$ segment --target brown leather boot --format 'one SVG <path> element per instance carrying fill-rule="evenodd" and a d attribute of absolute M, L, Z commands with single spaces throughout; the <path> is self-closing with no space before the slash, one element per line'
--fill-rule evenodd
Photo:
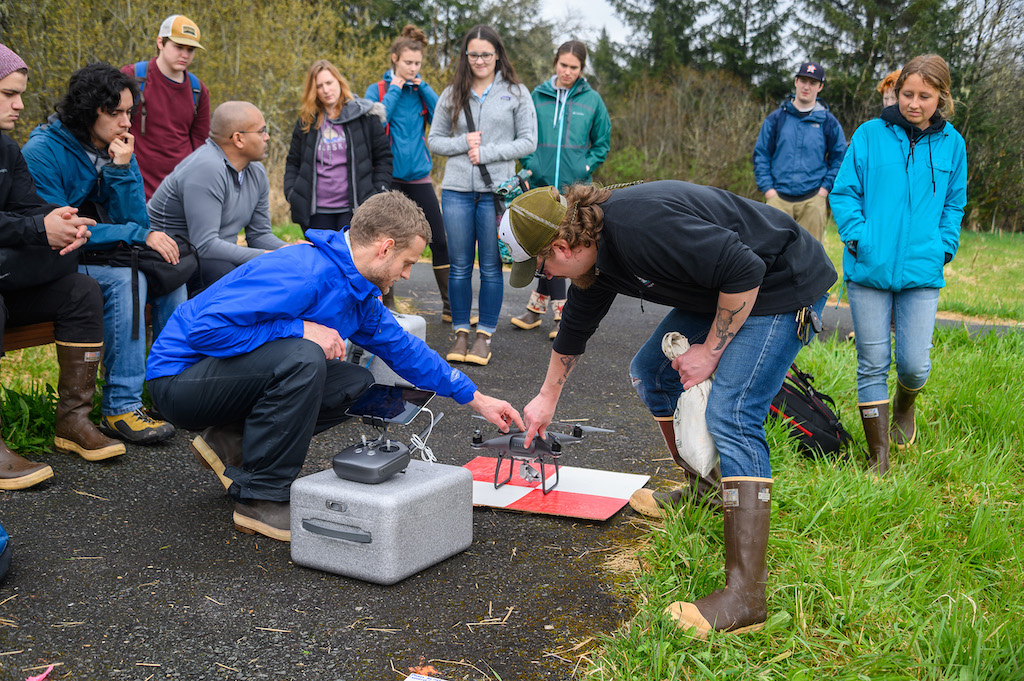
<path fill-rule="evenodd" d="M 660 418 L 655 417 L 667 447 L 675 463 L 683 470 L 689 483 L 688 487 L 667 492 L 656 492 L 643 487 L 632 494 L 629 500 L 630 506 L 639 513 L 648 517 L 657 518 L 664 517 L 666 509 L 679 508 L 684 504 L 696 502 L 710 507 L 721 508 L 720 468 L 717 464 L 708 477 L 702 477 L 695 471 L 679 456 L 675 441 L 673 422 L 671 417 Z"/>
<path fill-rule="evenodd" d="M 880 475 L 884 475 L 888 472 L 890 465 L 889 457 L 890 451 L 890 443 L 888 426 L 889 402 L 885 401 L 857 404 L 860 412 L 868 450 L 868 464 L 871 471 Z"/>
<path fill-rule="evenodd" d="M 126 450 L 124 444 L 103 435 L 89 419 L 96 382 L 96 374 L 100 359 L 102 344 L 65 343 L 58 340 L 56 348 L 59 367 L 58 390 L 58 400 L 56 408 L 56 429 L 54 443 L 57 450 L 65 452 L 75 452 L 87 460 L 94 461 L 101 460 L 124 454 Z"/>
<path fill-rule="evenodd" d="M 5 442 L 0 437 L 0 490 L 15 490 L 28 488 L 53 476 L 53 470 L 49 465 L 28 461 L 9 449 Z"/>
<path fill-rule="evenodd" d="M 549 296 L 540 294 L 535 289 L 531 294 L 525 312 L 521 315 L 510 320 L 513 325 L 525 330 L 537 328 L 541 323 L 543 316 L 547 311 Z"/>
<path fill-rule="evenodd" d="M 469 331 L 457 331 L 455 341 L 452 347 L 446 355 L 447 362 L 465 362 L 469 344 L 468 338 L 469 336 Z"/>
<path fill-rule="evenodd" d="M 891 440 L 895 443 L 897 450 L 904 450 L 914 443 L 917 433 L 914 403 L 920 390 L 909 390 L 897 381 L 892 407 L 892 426 L 889 433 Z"/>
<path fill-rule="evenodd" d="M 477 330 L 475 340 L 470 350 L 466 353 L 465 362 L 484 366 L 488 364 L 491 357 L 491 334 Z"/>
<path fill-rule="evenodd" d="M 242 442 L 244 423 L 239 422 L 221 426 L 215 426 L 206 429 L 191 442 L 190 448 L 202 467 L 213 471 L 226 490 L 231 486 L 233 480 L 225 475 L 225 467 L 230 466 L 240 468 L 242 464 Z"/>
<path fill-rule="evenodd" d="M 770 518 L 772 480 L 768 478 L 742 477 L 728 477 L 721 480 L 723 500 L 726 586 L 694 602 L 674 602 L 664 610 L 682 628 L 693 629 L 698 637 L 704 639 L 710 630 L 735 633 L 752 632 L 762 628 L 767 618 L 766 595 L 767 568 L 766 555 Z"/>
<path fill-rule="evenodd" d="M 442 322 L 451 323 L 452 319 L 448 291 L 448 279 L 450 266 L 446 265 L 445 266 L 435 267 L 433 271 L 442 303 L 442 309 L 441 318 Z"/>

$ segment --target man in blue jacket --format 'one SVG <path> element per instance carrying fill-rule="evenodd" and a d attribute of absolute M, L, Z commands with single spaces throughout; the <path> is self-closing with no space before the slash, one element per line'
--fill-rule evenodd
<path fill-rule="evenodd" d="M 432 235 L 422 210 L 400 192 L 392 190 L 369 197 L 354 213 L 350 227 L 343 231 L 307 230 L 308 242 L 283 248 L 245 263 L 178 308 L 151 349 L 148 365 L 149 390 L 158 408 L 177 426 L 204 431 L 191 445 L 201 464 L 214 470 L 235 502 L 233 520 L 237 530 L 290 541 L 290 486 L 301 470 L 312 436 L 344 421 L 346 409 L 373 381 L 369 371 L 345 360 L 345 338 L 379 356 L 407 381 L 468 405 L 506 432 L 511 422 L 524 429 L 520 414 L 508 403 L 482 394 L 468 377 L 448 365 L 422 341 L 406 332 L 378 299 L 400 278 L 406 279 Z"/>
<path fill-rule="evenodd" d="M 135 290 L 132 268 L 105 265 L 103 256 L 121 242 L 149 247 L 159 253 L 167 263 L 177 264 L 179 255 L 175 241 L 164 232 L 152 229 L 147 215 L 143 180 L 134 155 L 134 138 L 129 132 L 134 99 L 138 93 L 135 80 L 107 63 L 96 62 L 72 74 L 68 88 L 49 121 L 33 130 L 22 152 L 41 198 L 51 203 L 78 208 L 79 215 L 97 220 L 88 243 L 84 247 L 80 272 L 98 280 L 104 297 L 104 361 L 106 383 L 103 393 L 101 431 L 110 436 L 138 444 L 162 441 L 174 435 L 173 426 L 150 416 L 143 408 L 141 397 L 145 374 L 146 341 L 144 307 L 150 294 L 145 274 L 139 271 Z M 186 296 L 184 286 L 170 293 L 152 298 L 153 333 L 158 334 L 172 311 Z"/>
<path fill-rule="evenodd" d="M 826 201 L 845 154 L 846 142 L 844 133 L 838 121 L 818 95 L 823 88 L 825 79 L 823 67 L 813 61 L 802 64 L 795 78 L 795 94 L 790 96 L 766 118 L 760 130 L 753 155 L 755 178 L 759 190 L 765 194 L 767 204 L 790 215 L 820 242 L 823 238 L 826 218 Z"/>

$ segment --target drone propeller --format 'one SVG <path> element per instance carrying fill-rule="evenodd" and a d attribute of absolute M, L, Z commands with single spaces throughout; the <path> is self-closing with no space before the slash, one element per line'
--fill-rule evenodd
<path fill-rule="evenodd" d="M 579 429 L 580 432 L 589 433 L 611 433 L 616 431 L 609 429 L 593 426 L 583 425 L 576 422 L 568 421 L 553 421 L 550 423 L 568 427 L 572 429 Z M 478 414 L 473 414 L 471 417 L 482 420 L 487 420 L 486 418 Z M 514 426 L 510 426 L 512 430 L 509 432 L 523 432 L 517 430 Z"/>

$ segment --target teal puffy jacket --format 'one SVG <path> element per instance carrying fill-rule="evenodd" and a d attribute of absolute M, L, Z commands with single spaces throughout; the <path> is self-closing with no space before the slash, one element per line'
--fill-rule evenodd
<path fill-rule="evenodd" d="M 917 288 L 940 288 L 944 286 L 943 265 L 957 253 L 961 223 L 967 198 L 967 164 L 964 138 L 948 123 L 932 126 L 912 144 L 906 130 L 894 123 L 880 118 L 866 122 L 855 132 L 829 197 L 841 240 L 846 244 L 843 255 L 844 279 L 863 286 L 892 291 Z"/>

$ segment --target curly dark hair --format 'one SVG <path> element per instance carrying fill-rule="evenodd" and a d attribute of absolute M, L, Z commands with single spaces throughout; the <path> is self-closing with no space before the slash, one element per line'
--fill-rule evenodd
<path fill-rule="evenodd" d="M 115 67 L 105 62 L 93 62 L 73 73 L 69 80 L 67 91 L 55 107 L 58 118 L 79 141 L 87 145 L 91 143 L 90 133 L 98 117 L 99 110 L 113 112 L 120 104 L 122 92 L 126 89 L 130 90 L 134 102 L 140 95 L 135 78 L 123 73 Z"/>

